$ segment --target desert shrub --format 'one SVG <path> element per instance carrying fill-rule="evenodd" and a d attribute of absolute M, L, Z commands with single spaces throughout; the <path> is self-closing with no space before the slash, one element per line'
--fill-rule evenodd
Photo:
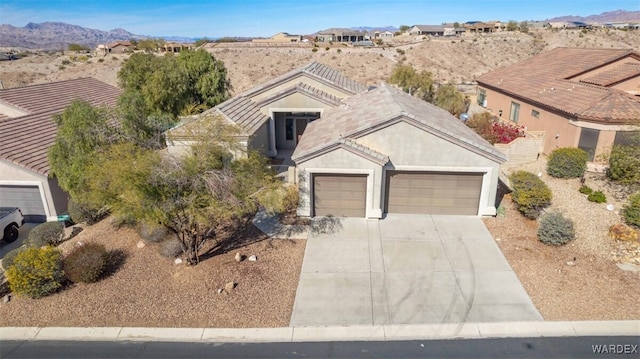
<path fill-rule="evenodd" d="M 273 191 L 265 191 L 258 194 L 257 198 L 260 203 L 266 203 L 270 204 L 263 209 L 269 214 L 278 213 L 285 213 L 294 211 L 297 208 L 299 200 L 299 191 L 297 186 L 291 185 L 286 186 L 281 186 Z"/>
<path fill-rule="evenodd" d="M 609 160 L 609 167 L 607 171 L 607 176 L 613 180 L 625 184 L 640 185 L 640 146 L 622 146 L 618 145 L 613 147 Z"/>
<path fill-rule="evenodd" d="M 589 201 L 598 203 L 602 203 L 606 202 L 606 198 L 605 194 L 601 191 L 597 191 L 590 193 L 587 198 Z"/>
<path fill-rule="evenodd" d="M 67 65 L 71 64 L 71 61 L 68 59 L 63 59 L 61 62 L 62 65 Z"/>
<path fill-rule="evenodd" d="M 104 58 L 99 58 L 97 61 L 100 63 L 104 62 Z"/>
<path fill-rule="evenodd" d="M 470 119 L 465 122 L 466 125 L 472 129 L 491 144 L 500 143 L 506 144 L 511 142 L 519 137 L 524 137 L 525 135 L 523 128 L 497 121 L 489 112 L 474 114 Z"/>
<path fill-rule="evenodd" d="M 67 68 L 63 65 L 59 65 L 58 68 L 59 70 L 63 70 Z"/>
<path fill-rule="evenodd" d="M 63 223 L 59 222 L 45 222 L 34 227 L 29 234 L 26 245 L 32 247 L 40 247 L 48 245 L 56 245 L 62 242 L 64 235 L 64 227 Z"/>
<path fill-rule="evenodd" d="M 325 47 L 325 50 L 328 51 L 330 50 L 330 47 L 326 46 L 328 47 Z"/>
<path fill-rule="evenodd" d="M 51 294 L 59 289 L 62 285 L 63 280 L 62 259 L 61 251 L 54 247 L 48 247 L 38 248 L 32 247 L 20 252 L 16 257 L 13 263 L 6 272 L 6 276 L 9 282 L 10 289 L 15 294 L 32 298 L 40 298 Z"/>
<path fill-rule="evenodd" d="M 592 193 L 593 191 L 594 190 L 589 187 L 590 186 L 582 185 L 579 190 L 580 193 L 588 195 Z"/>
<path fill-rule="evenodd" d="M 586 169 L 586 164 L 588 160 L 588 154 L 583 150 L 579 148 L 560 148 L 553 150 L 549 156 L 547 164 L 547 173 L 552 176 L 558 178 L 574 178 L 581 177 L 584 173 Z"/>
<path fill-rule="evenodd" d="M 183 252 L 182 247 L 182 243 L 175 238 L 167 238 L 167 239 L 159 243 L 159 252 L 162 256 L 173 259 L 177 257 Z"/>
<path fill-rule="evenodd" d="M 167 228 L 163 226 L 142 222 L 137 224 L 137 232 L 140 237 L 144 240 L 148 242 L 152 242 L 157 243 L 162 241 L 167 238 L 168 232 Z"/>
<path fill-rule="evenodd" d="M 542 209 L 551 204 L 552 194 L 549 188 L 539 177 L 532 173 L 524 171 L 516 171 L 509 177 L 513 188 L 512 197 L 517 206 L 519 211 L 526 217 L 530 219 L 534 219 L 538 217 Z"/>
<path fill-rule="evenodd" d="M 105 210 L 91 208 L 90 206 L 84 204 L 78 203 L 71 199 L 68 204 L 68 212 L 70 216 L 72 221 L 76 223 L 81 223 L 85 222 L 90 225 L 96 223 L 102 219 L 107 214 Z"/>
<path fill-rule="evenodd" d="M 405 53 L 405 51 L 401 49 L 397 48 L 399 49 L 396 49 L 397 53 L 401 55 L 404 55 Z"/>
<path fill-rule="evenodd" d="M 2 259 L 2 267 L 5 271 L 10 267 L 12 266 L 14 262 L 17 255 L 25 249 L 25 247 L 21 247 L 14 249 L 6 253 Z"/>
<path fill-rule="evenodd" d="M 623 206 L 622 214 L 624 219 L 627 224 L 640 228 L 640 193 L 636 193 L 628 198 L 628 202 Z"/>
<path fill-rule="evenodd" d="M 311 51 L 314 52 L 314 53 L 318 51 L 318 48 L 317 47 L 313 47 Z"/>
<path fill-rule="evenodd" d="M 553 245 L 562 245 L 567 243 L 575 238 L 575 232 L 573 222 L 559 213 L 547 213 L 541 217 L 540 224 L 537 235 L 540 241 L 546 244 Z"/>
<path fill-rule="evenodd" d="M 97 281 L 105 270 L 107 263 L 107 252 L 103 244 L 89 243 L 74 248 L 72 252 L 64 258 L 63 263 L 64 272 L 68 279 L 75 283 L 92 283 Z"/>

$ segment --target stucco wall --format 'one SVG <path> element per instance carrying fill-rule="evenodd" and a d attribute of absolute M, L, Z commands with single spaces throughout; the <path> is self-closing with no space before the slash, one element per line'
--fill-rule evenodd
<path fill-rule="evenodd" d="M 545 131 L 545 143 L 543 153 L 548 154 L 556 148 L 567 147 L 577 147 L 580 134 L 580 129 L 565 118 L 520 100 L 513 100 L 512 98 L 489 89 L 483 89 L 486 91 L 487 109 L 497 116 L 502 111 L 502 119 L 509 121 L 510 110 L 512 101 L 520 104 L 519 118 L 517 125 L 526 127 L 527 130 L 534 131 Z M 532 110 L 536 110 L 539 114 L 538 118 L 532 116 Z"/>
<path fill-rule="evenodd" d="M 333 107 L 327 104 L 300 93 L 293 93 L 285 97 L 272 102 L 260 108 L 260 111 L 266 115 L 269 116 L 272 109 L 291 109 L 290 112 L 295 112 L 296 109 L 301 109 L 300 111 L 304 110 L 304 112 L 320 112 Z"/>
<path fill-rule="evenodd" d="M 507 144 L 501 144 L 497 143 L 493 146 L 508 156 L 508 160 L 502 164 L 502 168 L 507 168 L 527 163 L 534 162 L 537 160 L 539 155 L 543 151 L 545 132 L 543 131 L 535 131 L 531 132 L 527 131 L 526 137 L 520 137 Z"/>
<path fill-rule="evenodd" d="M 248 148 L 251 150 L 255 150 L 259 151 L 262 155 L 267 155 L 269 148 L 269 122 L 267 121 L 256 131 L 249 141 Z"/>
<path fill-rule="evenodd" d="M 316 173 L 359 174 L 367 174 L 367 184 L 366 217 L 371 218 L 381 218 L 382 214 L 380 201 L 382 192 L 382 167 L 379 165 L 344 149 L 340 148 L 302 163 L 298 164 L 298 179 L 300 200 L 297 212 L 301 216 L 312 216 L 311 194 L 313 190 L 312 183 L 312 175 Z"/>

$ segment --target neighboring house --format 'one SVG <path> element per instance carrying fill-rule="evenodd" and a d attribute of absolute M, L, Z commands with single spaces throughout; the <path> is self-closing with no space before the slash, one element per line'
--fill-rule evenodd
<path fill-rule="evenodd" d="M 599 162 L 610 153 L 612 145 L 625 142 L 629 131 L 638 129 L 640 119 L 640 53 L 632 50 L 616 49 L 556 48 L 519 63 L 492 71 L 477 78 L 479 91 L 478 102 L 483 104 L 495 114 L 533 131 L 546 131 L 544 153 L 549 153 L 559 147 L 579 147 L 588 152 L 590 161 Z"/>
<path fill-rule="evenodd" d="M 178 125 L 167 133 L 169 153 L 179 154 L 195 141 L 192 131 L 202 128 L 208 116 L 218 116 L 230 123 L 235 123 L 242 132 L 238 139 L 249 149 L 256 149 L 288 166 L 296 174 L 289 178 L 299 182 L 300 198 L 299 216 L 330 215 L 356 217 L 380 218 L 386 213 L 421 213 L 477 215 L 496 215 L 495 204 L 499 167 L 507 158 L 460 121 L 445 111 L 383 83 L 378 88 L 370 89 L 342 75 L 331 67 L 315 62 L 260 85 Z"/>
<path fill-rule="evenodd" d="M 464 24 L 464 26 L 466 30 L 466 32 L 475 33 L 490 33 L 496 31 L 496 24 L 495 22 L 491 23 L 481 22 L 473 21 L 475 22 L 468 22 Z"/>
<path fill-rule="evenodd" d="M 394 37 L 394 33 L 390 31 L 383 31 L 385 32 L 378 31 L 374 31 L 373 34 L 373 38 L 376 39 L 390 39 Z"/>
<path fill-rule="evenodd" d="M 445 36 L 445 27 L 438 25 L 415 25 L 409 30 L 409 34 L 416 36 L 420 35 L 439 36 Z"/>
<path fill-rule="evenodd" d="M 252 39 L 252 42 L 257 43 L 295 43 L 302 42 L 304 36 L 300 35 L 292 35 L 285 32 L 280 32 L 267 39 Z"/>
<path fill-rule="evenodd" d="M 63 112 L 65 107 L 78 99 L 87 101 L 96 106 L 115 106 L 121 91 L 117 88 L 92 78 L 83 78 L 71 80 L 0 90 L 0 206 L 16 206 L 21 208 L 27 220 L 37 222 L 52 220 L 67 210 L 68 196 L 58 185 L 57 180 L 49 176 L 50 170 L 48 159 L 48 150 L 54 143 L 57 131 L 52 117 Z"/>
<path fill-rule="evenodd" d="M 195 49 L 195 44 L 191 43 L 182 43 L 170 41 L 169 42 L 165 42 L 159 49 L 160 52 L 168 52 L 177 53 L 183 50 L 191 50 Z"/>
<path fill-rule="evenodd" d="M 495 200 L 500 165 L 507 158 L 464 124 L 446 111 L 384 83 L 378 87 L 346 99 L 343 104 L 324 113 L 321 119 L 309 124 L 292 157 L 299 173 L 300 205 L 297 213 L 302 216 L 323 216 L 327 215 L 374 218 L 381 218 L 387 213 L 477 215 L 496 215 Z"/>
<path fill-rule="evenodd" d="M 237 125 L 241 131 L 239 139 L 247 149 L 257 150 L 270 157 L 275 157 L 282 153 L 290 154 L 297 144 L 308 123 L 321 117 L 324 111 L 340 105 L 342 100 L 355 94 L 367 90 L 364 86 L 344 76 L 334 69 L 320 63 L 314 62 L 301 68 L 294 70 L 236 96 L 190 120 L 186 120 L 167 132 L 169 153 L 180 153 L 193 143 L 191 136 L 193 128 L 198 126 L 198 121 L 212 115 L 220 116 L 226 120 Z"/>
<path fill-rule="evenodd" d="M 108 53 L 126 53 L 133 52 L 134 48 L 133 44 L 129 41 L 117 41 L 107 45 L 107 49 Z"/>
<path fill-rule="evenodd" d="M 332 28 L 327 30 L 319 31 L 316 35 L 316 41 L 321 42 L 345 42 L 349 43 L 370 40 L 370 35 L 362 32 L 349 29 Z"/>

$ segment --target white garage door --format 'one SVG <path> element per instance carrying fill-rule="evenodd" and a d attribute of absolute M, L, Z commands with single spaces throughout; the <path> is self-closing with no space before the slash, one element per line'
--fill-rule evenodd
<path fill-rule="evenodd" d="M 479 203 L 482 185 L 483 173 L 428 172 L 415 172 L 387 171 L 386 213 L 390 213 L 476 215 L 478 214 Z"/>
<path fill-rule="evenodd" d="M 28 185 L 10 185 L 2 184 L 0 187 L 0 206 L 5 207 L 19 207 L 24 215 L 27 222 L 42 222 L 46 221 L 46 214 L 40 191 L 38 186 Z"/>

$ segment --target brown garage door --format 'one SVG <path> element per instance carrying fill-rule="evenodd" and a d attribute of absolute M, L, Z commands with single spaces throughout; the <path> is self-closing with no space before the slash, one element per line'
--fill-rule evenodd
<path fill-rule="evenodd" d="M 317 174 L 313 176 L 314 194 L 314 216 L 326 216 L 365 217 L 366 195 L 366 175 L 333 175 Z"/>
<path fill-rule="evenodd" d="M 386 212 L 391 213 L 477 215 L 478 212 L 483 174 L 479 173 L 424 172 L 413 172 L 387 171 Z"/>

